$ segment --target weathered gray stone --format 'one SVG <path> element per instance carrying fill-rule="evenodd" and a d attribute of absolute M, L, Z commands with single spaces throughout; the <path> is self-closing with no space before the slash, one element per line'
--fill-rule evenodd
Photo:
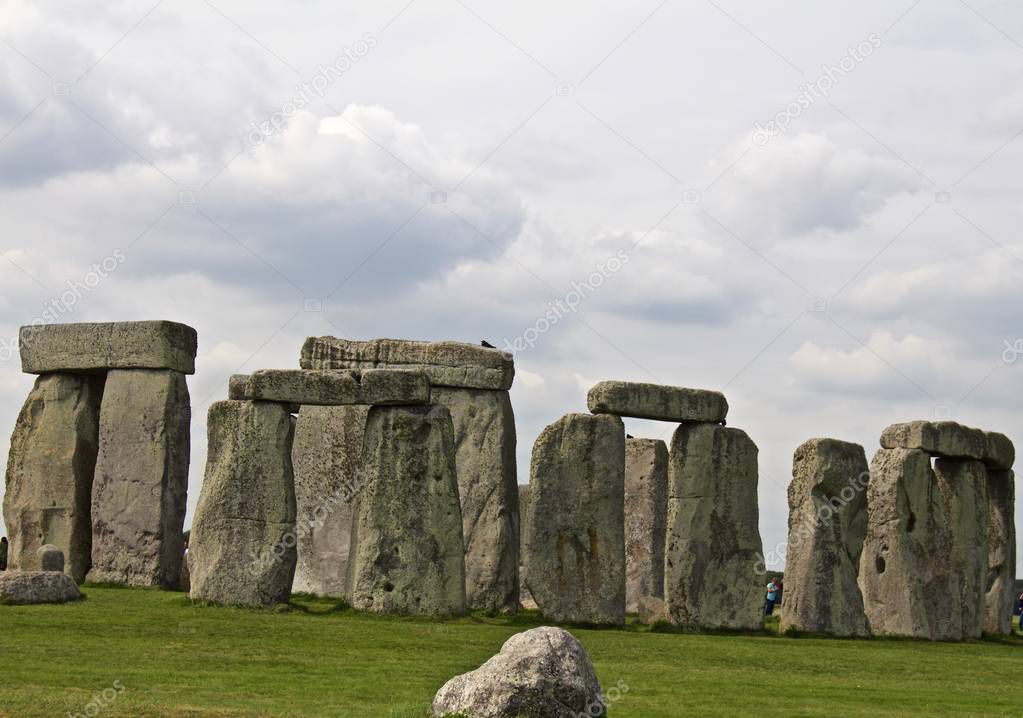
<path fill-rule="evenodd" d="M 625 619 L 624 485 L 625 447 L 624 425 L 618 417 L 609 415 L 569 414 L 544 429 L 534 445 L 532 454 L 529 504 L 526 516 L 524 548 L 527 579 L 530 592 L 545 616 L 555 621 L 621 625 Z"/>
<path fill-rule="evenodd" d="M 514 612 L 519 606 L 519 516 L 516 457 L 516 435 L 514 415 L 508 392 L 440 387 L 433 390 L 433 401 L 446 407 L 452 416 L 456 453 L 456 462 L 465 546 L 466 596 L 469 607 L 476 610 Z"/>
<path fill-rule="evenodd" d="M 171 370 L 112 370 L 107 377 L 100 417 L 99 448 L 92 497 L 92 567 L 88 575 L 88 581 L 133 586 L 160 586 L 173 589 L 179 585 L 183 547 L 182 531 L 186 508 L 190 451 L 190 399 L 184 374 Z"/>
<path fill-rule="evenodd" d="M 725 420 L 728 409 L 727 401 L 723 394 L 714 391 L 636 382 L 603 381 L 590 388 L 587 399 L 588 409 L 595 414 L 605 414 L 677 422 L 691 421 L 698 422 L 720 422 Z"/>
<path fill-rule="evenodd" d="M 361 486 L 360 469 L 368 406 L 355 405 L 351 406 L 303 406 L 298 416 L 292 453 L 297 507 L 298 559 L 292 591 L 332 597 L 347 597 L 346 579 L 355 502 Z"/>
<path fill-rule="evenodd" d="M 293 437 L 292 418 L 284 405 L 269 402 L 221 401 L 210 405 L 208 420 L 209 445 L 206 472 L 190 535 L 189 560 L 192 599 L 229 605 L 270 606 L 288 601 L 295 570 L 296 512 L 291 452 Z"/>
<path fill-rule="evenodd" d="M 67 574 L 56 571 L 19 571 L 11 570 L 0 573 L 0 604 L 11 605 L 20 605 L 64 603 L 82 598 L 80 592 L 74 580 Z"/>
<path fill-rule="evenodd" d="M 664 555 L 667 509 L 668 451 L 666 444 L 660 440 L 637 438 L 627 438 L 625 448 L 625 548 L 626 570 L 626 604 L 628 612 L 637 612 L 642 597 L 663 597 L 664 577 Z"/>
<path fill-rule="evenodd" d="M 880 441 L 882 447 L 888 449 L 900 448 L 907 449 L 919 449 L 935 456 L 951 458 L 983 459 L 988 452 L 988 439 L 984 432 L 949 421 L 934 422 L 924 421 L 913 422 L 889 425 L 883 432 Z"/>
<path fill-rule="evenodd" d="M 450 412 L 441 405 L 422 407 L 372 407 L 367 418 L 361 468 L 364 483 L 358 496 L 348 566 L 348 579 L 353 607 L 374 612 L 439 616 L 464 613 L 466 607 L 464 550 L 455 461 L 454 437 Z"/>
<path fill-rule="evenodd" d="M 65 552 L 67 573 L 78 582 L 84 580 L 91 562 L 91 495 L 98 443 L 98 428 L 104 377 L 88 377 L 65 374 L 47 374 L 38 378 L 19 415 L 11 438 L 3 506 L 5 522 L 10 538 L 9 569 L 36 569 L 36 552 L 43 544 L 53 544 Z"/>
<path fill-rule="evenodd" d="M 651 596 L 642 596 L 638 602 L 637 609 L 638 617 L 641 623 L 648 625 L 661 622 L 668 622 L 668 616 L 667 603 L 663 598 Z"/>
<path fill-rule="evenodd" d="M 19 343 L 23 372 L 33 374 L 43 374 L 53 372 L 99 373 L 112 369 L 169 369 L 188 374 L 194 374 L 194 361 L 197 349 L 197 335 L 194 329 L 183 324 L 169 321 L 132 321 L 128 322 L 55 324 L 21 327 Z"/>
<path fill-rule="evenodd" d="M 1012 468 L 1015 458 L 1015 450 L 1012 441 L 1003 434 L 995 432 L 986 432 L 986 449 L 983 461 L 990 469 L 999 470 L 1007 470 Z"/>
<path fill-rule="evenodd" d="M 711 628 L 756 629 L 762 625 L 762 590 L 756 566 L 764 559 L 758 524 L 758 449 L 744 431 L 711 424 L 681 424 L 674 433 L 669 456 L 669 483 L 665 580 L 665 596 L 671 623 Z"/>
<path fill-rule="evenodd" d="M 870 632 L 858 583 L 859 562 L 867 527 L 867 488 L 869 471 L 864 450 L 860 445 L 832 439 L 811 439 L 795 450 L 793 465 L 793 478 L 788 488 L 789 524 L 785 572 L 785 599 L 781 611 L 780 630 L 792 628 L 803 631 L 841 636 L 868 636 Z"/>
<path fill-rule="evenodd" d="M 255 400 L 272 401 L 296 405 L 334 406 L 360 404 L 371 405 L 404 405 L 427 404 L 430 399 L 430 386 L 428 378 L 421 372 L 383 369 L 362 372 L 323 370 L 259 370 L 249 375 L 233 375 L 229 384 L 229 397 L 234 400 Z"/>
<path fill-rule="evenodd" d="M 951 550 L 948 567 L 949 583 L 958 588 L 950 620 L 953 639 L 981 638 L 986 618 L 985 603 L 988 569 L 988 506 L 986 469 L 980 461 L 970 460 L 937 459 L 933 466 L 937 487 L 945 504 L 945 514 L 949 517 L 951 530 Z"/>
<path fill-rule="evenodd" d="M 954 546 L 951 514 L 931 465 L 931 456 L 920 449 L 879 449 L 871 464 L 868 488 L 868 527 L 860 562 L 859 583 L 872 634 L 916 637 L 934 640 L 959 640 L 962 636 L 962 614 L 959 582 L 952 576 Z"/>
<path fill-rule="evenodd" d="M 529 484 L 518 485 L 520 518 L 519 525 L 519 549 L 518 553 L 519 561 L 519 595 L 520 607 L 529 610 L 537 610 L 538 606 L 529 591 L 526 576 L 524 562 L 525 551 L 524 546 L 524 539 L 526 532 L 526 519 L 530 493 Z"/>
<path fill-rule="evenodd" d="M 53 571 L 63 573 L 65 569 L 65 560 L 64 553 L 58 547 L 48 544 L 41 547 L 37 552 L 38 570 L 46 572 Z"/>
<path fill-rule="evenodd" d="M 1014 472 L 1010 470 L 987 470 L 988 525 L 987 544 L 988 564 L 985 605 L 986 609 L 985 632 L 1007 635 L 1012 634 L 1012 617 L 1015 606 L 1016 535 L 1014 517 Z"/>
<path fill-rule="evenodd" d="M 325 336 L 307 338 L 302 350 L 301 365 L 302 369 L 366 369 L 378 367 L 411 369 L 426 372 L 433 386 L 442 386 L 499 390 L 510 389 L 514 376 L 514 363 L 511 354 L 499 350 L 458 342 L 428 342 L 388 339 L 360 341 Z"/>
<path fill-rule="evenodd" d="M 453 678 L 438 691 L 433 702 L 434 716 L 464 715 L 473 718 L 517 718 L 524 716 L 555 718 L 601 717 L 606 715 L 606 707 L 594 668 L 584 648 L 572 635 L 560 628 L 542 627 L 512 636 L 502 647 L 500 652 L 474 671 Z"/>

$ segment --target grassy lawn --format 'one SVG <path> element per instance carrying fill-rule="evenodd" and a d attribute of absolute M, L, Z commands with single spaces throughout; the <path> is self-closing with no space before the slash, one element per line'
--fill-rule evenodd
<path fill-rule="evenodd" d="M 444 681 L 485 661 L 512 634 L 543 623 L 535 613 L 513 619 L 473 617 L 443 622 L 376 617 L 336 609 L 329 603 L 298 599 L 289 611 L 267 612 L 190 605 L 183 594 L 86 586 L 86 600 L 65 606 L 0 607 L 0 717 L 33 718 L 38 716 L 169 717 L 331 716 L 414 718 L 426 717 L 433 694 Z M 913 641 L 852 641 L 755 635 L 701 635 L 653 632 L 632 624 L 623 630 L 571 629 L 591 654 L 604 690 L 617 685 L 628 688 L 608 712 L 611 718 L 697 716 L 816 716 L 1023 715 L 1023 638 L 962 644 L 935 644 Z M 114 700 L 96 713 L 85 713 L 90 700 L 105 690 Z"/>

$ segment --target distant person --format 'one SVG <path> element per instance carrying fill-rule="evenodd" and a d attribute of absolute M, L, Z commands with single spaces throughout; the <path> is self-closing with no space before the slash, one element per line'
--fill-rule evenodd
<path fill-rule="evenodd" d="M 1023 631 L 1023 593 L 1021 593 L 1017 599 L 1016 605 L 1016 609 L 1015 613 L 1020 616 L 1018 625 L 1020 631 Z"/>
<path fill-rule="evenodd" d="M 8 555 L 8 541 L 7 537 L 2 537 L 0 540 L 0 571 L 4 571 L 7 569 Z"/>
<path fill-rule="evenodd" d="M 765 616 L 769 616 L 773 614 L 773 611 L 778 598 L 781 587 L 779 582 L 772 578 L 766 587 L 767 591 L 764 612 Z"/>

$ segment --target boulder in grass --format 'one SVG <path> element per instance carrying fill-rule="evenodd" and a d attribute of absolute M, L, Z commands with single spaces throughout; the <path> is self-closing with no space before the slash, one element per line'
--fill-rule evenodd
<path fill-rule="evenodd" d="M 5 571 L 0 576 L 0 604 L 13 605 L 24 605 L 54 603 L 64 603 L 81 598 L 81 594 L 73 579 L 64 573 L 56 571 Z"/>
<path fill-rule="evenodd" d="M 434 717 L 456 715 L 471 718 L 517 718 L 524 716 L 549 718 L 606 717 L 606 708 L 594 668 L 583 646 L 567 630 L 551 627 L 541 627 L 514 635 L 502 646 L 501 651 L 477 669 L 451 679 L 436 694 L 432 705 Z"/>

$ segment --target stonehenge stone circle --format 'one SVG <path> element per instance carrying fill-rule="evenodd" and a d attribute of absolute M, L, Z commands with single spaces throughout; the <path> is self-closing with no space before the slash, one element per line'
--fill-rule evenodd
<path fill-rule="evenodd" d="M 495 349 L 455 342 L 423 342 L 388 339 L 358 341 L 327 337 L 310 337 L 302 348 L 301 365 L 303 369 L 363 371 L 379 368 L 425 371 L 431 383 L 431 402 L 447 407 L 453 419 L 456 447 L 456 463 L 463 520 L 468 606 L 477 610 L 512 612 L 518 608 L 519 518 L 514 417 L 508 392 L 514 377 L 514 363 L 510 354 Z"/>
<path fill-rule="evenodd" d="M 293 423 L 287 406 L 279 403 L 229 400 L 212 403 L 208 416 L 208 456 L 205 477 L 191 530 L 189 543 L 190 595 L 192 599 L 228 605 L 266 607 L 289 601 L 296 560 L 296 510 L 292 461 Z"/>
<path fill-rule="evenodd" d="M 638 612 L 642 597 L 663 598 L 664 580 L 664 556 L 667 510 L 668 452 L 666 444 L 660 440 L 628 437 L 625 444 L 625 483 L 624 494 L 625 516 L 626 606 L 627 612 Z"/>
<path fill-rule="evenodd" d="M 954 595 L 952 614 L 949 619 L 953 638 L 981 638 L 986 617 L 984 602 L 987 590 L 988 557 L 987 553 L 988 521 L 987 474 L 982 462 L 938 458 L 934 463 L 933 468 L 938 490 L 944 502 L 950 528 L 951 548 L 947 567 L 949 584 L 959 589 Z"/>
<path fill-rule="evenodd" d="M 65 559 L 63 551 L 52 545 L 48 544 L 41 547 L 37 553 L 38 563 L 40 571 L 53 571 L 63 573 L 65 566 Z"/>
<path fill-rule="evenodd" d="M 297 563 L 293 591 L 331 597 L 347 597 L 346 581 L 354 507 L 360 488 L 360 470 L 366 421 L 370 407 L 365 405 L 346 406 L 303 406 L 298 414 L 292 453 L 294 471 L 298 530 Z"/>
<path fill-rule="evenodd" d="M 781 610 L 780 629 L 783 633 L 791 627 L 803 631 L 841 636 L 869 636 L 870 632 L 858 583 L 859 562 L 867 527 L 867 487 L 869 471 L 863 446 L 827 438 L 809 440 L 795 450 L 793 464 L 793 478 L 788 488 L 789 524 L 785 571 L 785 599 Z"/>
<path fill-rule="evenodd" d="M 915 421 L 887 426 L 881 437 L 881 447 L 887 449 L 919 449 L 931 455 L 950 458 L 983 459 L 988 452 L 988 438 L 983 431 L 966 427 L 954 422 L 946 421 L 938 422 Z"/>
<path fill-rule="evenodd" d="M 430 399 L 430 382 L 423 372 L 381 369 L 362 372 L 350 372 L 323 370 L 259 370 L 250 375 L 233 375 L 229 385 L 229 398 L 235 400 L 259 400 L 301 405 L 337 406 L 358 404 L 371 405 L 404 405 L 427 404 Z"/>
<path fill-rule="evenodd" d="M 881 448 L 872 460 L 868 488 L 868 526 L 860 563 L 859 582 L 872 634 L 918 637 L 934 640 L 948 640 L 961 638 L 961 615 L 957 607 L 961 599 L 958 588 L 950 581 L 949 568 L 953 548 L 949 513 L 937 488 L 930 455 L 919 449 Z"/>
<path fill-rule="evenodd" d="M 701 422 L 718 423 L 725 420 L 728 410 L 727 400 L 720 392 L 637 382 L 603 381 L 592 387 L 588 394 L 587 401 L 589 412 L 596 414 L 604 414 L 676 422 Z"/>
<path fill-rule="evenodd" d="M 102 373 L 112 369 L 167 369 L 193 375 L 197 344 L 197 336 L 194 329 L 183 324 L 167 321 L 134 321 L 130 322 L 57 324 L 21 327 L 19 342 L 23 373 L 42 374 L 57 372 L 72 373 Z"/>
<path fill-rule="evenodd" d="M 475 670 L 451 679 L 436 694 L 432 706 L 434 716 L 464 715 L 473 718 L 517 718 L 524 716 L 555 718 L 601 717 L 606 715 L 606 706 L 592 662 L 582 645 L 567 631 L 552 627 L 540 627 L 513 636 L 505 642 L 499 653 Z"/>
<path fill-rule="evenodd" d="M 398 368 L 423 371 L 428 375 L 431 385 L 494 390 L 506 390 L 510 388 L 514 377 L 514 363 L 510 354 L 498 350 L 457 342 L 429 342 L 389 339 L 358 341 L 325 336 L 307 338 L 302 350 L 301 365 L 302 369 L 343 369 Z"/>
<path fill-rule="evenodd" d="M 433 401 L 448 408 L 452 416 L 456 451 L 456 460 L 465 547 L 466 592 L 470 607 L 485 610 L 514 612 L 519 604 L 519 562 L 520 510 L 517 480 L 516 437 L 514 416 L 508 392 L 444 387 L 435 387 L 433 391 Z"/>
<path fill-rule="evenodd" d="M 38 377 L 19 415 L 11 438 L 3 506 L 5 523 L 9 536 L 9 569 L 35 569 L 36 551 L 45 544 L 53 544 L 65 552 L 67 573 L 77 582 L 84 580 L 91 563 L 91 496 L 98 446 L 99 419 L 104 377 L 51 373 Z"/>
<path fill-rule="evenodd" d="M 987 474 L 988 524 L 987 547 L 988 564 L 986 580 L 987 590 L 985 601 L 986 616 L 984 630 L 990 633 L 1008 635 L 1012 634 L 1012 619 L 1017 595 L 1015 591 L 1016 537 L 1014 518 L 1014 473 L 1011 469 L 995 470 L 988 468 Z"/>
<path fill-rule="evenodd" d="M 107 375 L 100 417 L 99 446 L 92 497 L 92 566 L 87 580 L 135 586 L 178 587 L 180 580 L 190 455 L 190 398 L 184 374 L 173 370 L 111 370 Z"/>
<path fill-rule="evenodd" d="M 625 431 L 620 417 L 609 415 L 569 414 L 544 429 L 534 444 L 531 463 L 530 496 L 525 523 L 524 551 L 527 582 L 532 596 L 545 616 L 559 622 L 622 625 L 625 620 L 625 556 L 624 509 Z"/>
<path fill-rule="evenodd" d="M 744 431 L 706 423 L 680 424 L 673 436 L 669 456 L 669 477 L 665 577 L 665 596 L 670 621 L 675 624 L 708 628 L 755 629 L 762 627 L 762 587 L 756 566 L 764 560 L 758 524 L 758 449 Z"/>
<path fill-rule="evenodd" d="M 56 571 L 19 571 L 12 570 L 0 573 L 0 605 L 23 605 L 57 603 L 64 603 L 81 598 L 81 593 L 72 577 L 64 573 Z"/>
<path fill-rule="evenodd" d="M 359 494 L 354 518 L 348 567 L 348 581 L 351 605 L 357 609 L 386 613 L 444 616 L 464 613 L 466 607 L 464 549 L 455 460 L 453 429 L 450 412 L 441 405 L 422 406 L 372 407 L 367 417 L 361 470 L 364 483 Z"/>

